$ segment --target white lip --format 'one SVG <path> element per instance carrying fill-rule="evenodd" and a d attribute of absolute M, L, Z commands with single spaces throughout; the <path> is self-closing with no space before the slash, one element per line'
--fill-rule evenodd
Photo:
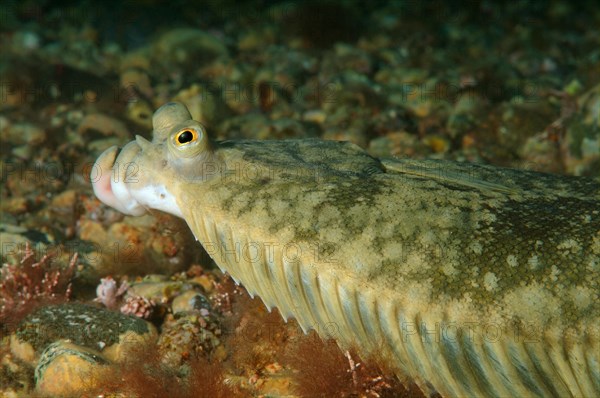
<path fill-rule="evenodd" d="M 127 172 L 127 164 L 131 164 L 131 162 L 122 162 L 122 156 L 131 143 L 129 143 L 120 154 L 118 147 L 114 146 L 103 152 L 98 158 L 95 163 L 90 176 L 95 195 L 104 203 L 128 215 L 140 216 L 146 213 L 146 209 L 131 195 L 126 184 Z"/>

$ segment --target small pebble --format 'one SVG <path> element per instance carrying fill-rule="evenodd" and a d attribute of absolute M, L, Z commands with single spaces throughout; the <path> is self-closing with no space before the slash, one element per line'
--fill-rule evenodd
<path fill-rule="evenodd" d="M 94 350 L 76 345 L 65 341 L 58 341 L 51 344 L 43 351 L 35 369 L 35 379 L 37 391 L 42 394 L 54 397 L 64 397 L 77 396 L 84 390 L 97 384 L 96 375 L 110 362 L 98 352 Z"/>
<path fill-rule="evenodd" d="M 135 348 L 144 347 L 156 339 L 157 332 L 153 325 L 138 318 L 128 316 L 102 308 L 76 303 L 65 303 L 67 304 L 53 305 L 40 308 L 23 319 L 10 339 L 11 343 L 10 347 L 12 352 L 17 358 L 30 363 L 35 363 L 43 351 L 51 344 L 60 340 L 68 340 L 75 344 L 91 349 L 98 350 L 107 358 L 114 361 L 125 359 L 130 351 Z"/>
<path fill-rule="evenodd" d="M 173 301 L 171 306 L 173 314 L 189 312 L 195 311 L 199 311 L 201 315 L 206 316 L 210 313 L 211 309 L 210 303 L 206 297 L 200 293 L 196 291 L 190 290 L 176 297 Z"/>

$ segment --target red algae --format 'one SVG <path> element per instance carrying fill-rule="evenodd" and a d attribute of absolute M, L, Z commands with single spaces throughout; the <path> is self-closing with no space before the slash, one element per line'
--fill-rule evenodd
<path fill-rule="evenodd" d="M 323 341 L 312 331 L 310 334 L 298 340 L 285 355 L 285 363 L 295 370 L 294 374 L 295 384 L 293 391 L 304 397 L 381 397 L 420 398 L 425 396 L 416 385 L 403 386 L 391 372 L 382 372 L 377 366 L 363 362 L 354 354 L 349 351 L 342 352 L 334 340 Z"/>
<path fill-rule="evenodd" d="M 356 354 L 342 351 L 333 340 L 324 341 L 314 332 L 304 335 L 294 319 L 285 323 L 276 309 L 269 313 L 260 300 L 253 299 L 244 291 L 235 295 L 232 315 L 225 319 L 225 326 L 231 333 L 224 342 L 225 347 L 230 347 L 229 366 L 242 379 L 255 386 L 254 393 L 267 393 L 260 386 L 277 384 L 268 381 L 280 379 L 279 385 L 284 384 L 288 392 L 303 397 L 387 397 L 418 398 L 425 397 L 416 385 L 403 385 L 390 370 L 382 370 L 372 364 L 361 361 Z"/>
<path fill-rule="evenodd" d="M 27 242 L 21 261 L 17 264 L 4 264 L 0 272 L 0 325 L 9 329 L 11 324 L 15 324 L 37 305 L 69 301 L 71 294 L 71 283 L 77 262 L 78 254 L 74 255 L 67 267 L 63 268 L 53 265 L 51 255 L 44 255 L 38 262 L 34 252 Z"/>
<path fill-rule="evenodd" d="M 160 355 L 156 350 L 146 349 L 136 351 L 127 361 L 111 367 L 97 376 L 98 380 L 95 387 L 85 392 L 91 396 L 104 396 L 112 394 L 124 394 L 128 396 L 132 396 L 148 398 L 177 397 L 219 398 L 243 396 L 234 387 L 230 387 L 225 381 L 225 376 L 223 364 L 199 358 L 189 362 L 185 376 L 179 373 L 171 367 L 165 366 Z"/>

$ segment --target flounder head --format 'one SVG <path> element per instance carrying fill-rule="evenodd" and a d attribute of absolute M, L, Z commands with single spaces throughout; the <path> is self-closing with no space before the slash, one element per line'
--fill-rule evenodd
<path fill-rule="evenodd" d="M 151 142 L 138 135 L 135 140 L 124 146 L 121 150 L 116 146 L 109 148 L 98 157 L 91 172 L 91 179 L 94 192 L 101 201 L 126 214 L 138 216 L 143 214 L 149 209 L 157 209 L 181 217 L 182 213 L 175 199 L 177 190 L 181 182 L 200 181 L 209 178 L 221 163 L 215 154 L 209 137 L 203 125 L 193 119 L 184 105 L 171 101 L 159 108 L 153 116 L 153 138 Z"/>

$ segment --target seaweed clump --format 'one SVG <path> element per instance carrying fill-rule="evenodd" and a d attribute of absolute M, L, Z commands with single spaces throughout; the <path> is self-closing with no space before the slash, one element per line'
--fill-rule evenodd
<path fill-rule="evenodd" d="M 10 329 L 10 325 L 16 325 L 20 319 L 40 304 L 58 303 L 68 301 L 71 296 L 71 284 L 77 263 L 78 255 L 74 254 L 66 268 L 52 264 L 52 255 L 45 255 L 37 262 L 35 254 L 27 242 L 21 261 L 17 264 L 4 264 L 0 271 L 0 326 Z"/>
<path fill-rule="evenodd" d="M 114 365 L 102 372 L 98 376 L 99 383 L 92 389 L 85 392 L 90 396 L 108 396 L 112 394 L 141 397 L 167 397 L 222 398 L 243 396 L 235 387 L 228 384 L 222 363 L 198 357 L 188 362 L 186 375 L 184 375 L 163 363 L 161 355 L 156 349 L 136 350 L 126 361 Z"/>
<path fill-rule="evenodd" d="M 312 397 L 370 397 L 421 398 L 425 396 L 416 384 L 403 385 L 387 368 L 382 370 L 370 363 L 360 361 L 358 357 L 350 351 L 342 352 L 334 340 L 323 341 L 316 333 L 312 332 L 311 334 L 299 340 L 285 355 L 285 363 L 295 369 L 295 392 L 301 396 Z"/>
<path fill-rule="evenodd" d="M 225 338 L 225 346 L 234 348 L 226 360 L 228 368 L 236 370 L 237 379 L 243 380 L 247 390 L 257 395 L 265 392 L 264 387 L 270 379 L 288 380 L 289 384 L 278 391 L 303 397 L 345 398 L 349 397 L 380 398 L 386 397 L 403 398 L 424 398 L 424 394 L 416 384 L 404 384 L 395 376 L 393 371 L 360 359 L 352 350 L 342 351 L 333 340 L 324 341 L 313 331 L 307 335 L 303 334 L 296 322 L 292 318 L 285 324 L 276 309 L 269 313 L 259 300 L 252 300 L 243 290 L 238 293 L 231 293 L 234 297 L 232 316 L 226 318 L 224 328 L 230 331 Z M 274 382 L 271 391 L 277 391 Z"/>

